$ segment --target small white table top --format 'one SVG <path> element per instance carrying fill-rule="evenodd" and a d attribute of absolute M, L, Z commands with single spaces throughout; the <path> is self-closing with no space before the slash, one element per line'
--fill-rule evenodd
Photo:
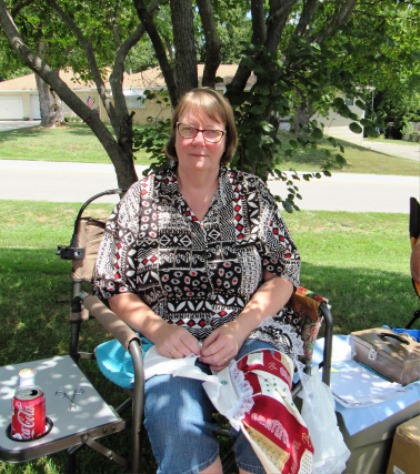
<path fill-rule="evenodd" d="M 0 367 L 0 459 L 9 462 L 16 462 L 27 461 L 63 450 L 82 443 L 82 436 L 89 434 L 93 439 L 120 431 L 124 428 L 125 423 L 113 409 L 102 398 L 70 356 L 56 356 L 46 359 Z M 17 441 L 10 438 L 8 434 L 11 421 L 11 402 L 19 379 L 18 374 L 21 369 L 26 367 L 36 369 L 36 385 L 40 386 L 46 396 L 46 411 L 47 417 L 52 423 L 52 428 L 46 435 L 35 440 L 27 441 Z M 74 401 L 73 406 L 68 397 L 62 395 L 65 391 Z"/>

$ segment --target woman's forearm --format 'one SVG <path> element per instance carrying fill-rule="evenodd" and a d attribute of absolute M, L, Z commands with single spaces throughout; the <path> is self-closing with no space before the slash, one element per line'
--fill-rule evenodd
<path fill-rule="evenodd" d="M 191 354 L 199 354 L 200 347 L 196 338 L 185 329 L 177 325 L 169 324 L 157 314 L 135 294 L 131 293 L 123 293 L 109 298 L 109 304 L 112 310 L 125 322 L 131 327 L 136 330 L 153 343 L 160 354 L 167 357 L 174 358 L 184 357 Z"/>
<path fill-rule="evenodd" d="M 293 286 L 291 282 L 285 279 L 270 274 L 265 281 L 249 301 L 235 321 L 240 329 L 247 336 L 260 325 L 264 319 L 277 313 L 287 304 L 293 292 Z"/>
<path fill-rule="evenodd" d="M 157 332 L 168 324 L 146 304 L 142 301 L 140 297 L 133 293 L 122 293 L 113 296 L 108 300 L 111 310 L 128 325 L 151 341 L 155 343 Z"/>

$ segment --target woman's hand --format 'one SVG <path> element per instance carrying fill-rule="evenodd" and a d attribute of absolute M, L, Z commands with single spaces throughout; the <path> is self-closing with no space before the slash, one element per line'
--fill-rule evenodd
<path fill-rule="evenodd" d="M 228 365 L 230 361 L 236 357 L 242 345 L 246 338 L 246 335 L 243 335 L 240 327 L 235 320 L 217 328 L 204 340 L 201 349 L 200 361 L 204 363 L 209 364 L 211 369 L 216 372 L 220 371 Z"/>
<path fill-rule="evenodd" d="M 155 335 L 155 343 L 157 351 L 160 355 L 172 358 L 180 358 L 188 356 L 192 354 L 199 355 L 200 353 L 200 344 L 196 338 L 184 328 L 165 323 L 159 328 L 159 329 Z"/>
<path fill-rule="evenodd" d="M 109 303 L 112 310 L 125 322 L 155 344 L 157 350 L 160 355 L 172 358 L 181 358 L 193 354 L 199 355 L 200 351 L 200 346 L 197 339 L 184 328 L 174 325 L 169 324 L 165 321 L 157 314 L 137 295 L 133 293 L 123 293 L 113 296 L 109 299 Z"/>

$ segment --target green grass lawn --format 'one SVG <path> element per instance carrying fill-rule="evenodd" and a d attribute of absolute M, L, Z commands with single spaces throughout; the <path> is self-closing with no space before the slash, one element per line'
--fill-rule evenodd
<path fill-rule="evenodd" d="M 0 132 L 0 159 L 18 160 L 103 163 L 111 163 L 108 156 L 92 132 L 85 124 L 77 123 L 69 123 L 62 127 L 50 130 L 46 130 L 40 127 L 25 128 L 17 130 Z M 336 172 L 353 173 L 369 173 L 414 176 L 418 176 L 418 163 L 409 160 L 393 157 L 366 149 L 357 145 L 338 140 L 345 148 L 343 155 L 347 162 L 343 169 Z M 332 153 L 338 153 L 337 149 L 332 148 L 328 141 L 324 139 L 317 149 L 301 150 L 296 151 L 292 160 L 284 158 L 279 167 L 283 170 L 294 169 L 298 171 L 319 171 L 324 149 L 328 149 Z M 146 165 L 150 164 L 147 154 L 141 151 L 136 153 L 136 163 L 140 165 Z"/>
<path fill-rule="evenodd" d="M 400 214 L 303 211 L 284 216 L 302 256 L 302 284 L 328 298 L 332 306 L 335 334 L 346 334 L 354 330 L 386 324 L 402 327 L 407 323 L 418 304 L 409 275 L 409 245 L 407 216 Z M 61 260 L 55 254 L 57 244 L 69 244 L 78 206 L 74 204 L 19 201 L 0 201 L 0 217 L 2 224 L 0 228 L 0 304 L 2 319 L 2 329 L 0 333 L 1 365 L 33 360 L 68 353 L 69 335 L 70 262 Z M 61 453 L 26 464 L 12 465 L 0 462 L 0 474 L 38 473 L 59 474 L 65 471 L 66 455 Z M 100 375 L 94 363 L 84 362 L 83 368 L 105 399 L 117 405 L 123 400 L 124 396 Z M 122 471 L 115 465 L 109 463 L 94 451 L 84 449 L 80 456 L 81 461 L 80 472 L 84 474 L 95 472 L 117 473 Z M 92 348 L 106 337 L 93 322 L 85 323 L 83 334 L 83 348 Z M 104 444 L 126 456 L 129 451 L 129 431 L 108 437 Z M 95 205 L 90 206 L 94 216 L 106 217 L 109 213 L 111 205 Z M 150 457 L 146 455 L 146 461 L 152 465 Z M 145 472 L 153 472 L 153 468 L 146 468 Z"/>
<path fill-rule="evenodd" d="M 38 126 L 8 131 L 0 132 L 0 159 L 40 161 L 67 162 L 110 163 L 110 159 L 98 140 L 91 130 L 85 124 L 79 123 L 69 123 L 61 127 L 53 129 L 48 129 Z M 135 155 L 139 164 L 148 164 L 148 159 L 145 153 L 140 152 Z"/>

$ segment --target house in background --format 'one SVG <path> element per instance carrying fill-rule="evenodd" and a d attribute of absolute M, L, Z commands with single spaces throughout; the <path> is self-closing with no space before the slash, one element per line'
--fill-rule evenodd
<path fill-rule="evenodd" d="M 153 68 L 148 70 L 133 74 L 124 73 L 123 90 L 129 112 L 134 112 L 133 121 L 137 124 L 146 124 L 148 117 L 167 117 L 171 114 L 169 109 L 162 109 L 162 105 L 154 101 L 146 100 L 144 96 L 144 90 L 158 91 L 166 87 L 163 77 L 159 68 Z M 0 82 L 0 120 L 40 120 L 39 97 L 34 74 L 24 76 L 6 81 Z M 70 69 L 60 71 L 60 77 L 79 97 L 83 101 L 93 109 L 97 110 L 99 115 L 104 122 L 108 122 L 109 118 L 100 100 L 94 83 L 80 80 Z M 324 124 L 324 132 L 334 137 L 352 141 L 362 140 L 362 135 L 353 134 L 349 128 L 350 120 L 331 112 L 328 117 L 316 117 L 318 121 Z M 227 65 L 221 64 L 216 74 L 223 80 L 216 85 L 217 90 L 224 91 L 227 83 L 231 81 L 237 69 L 237 65 Z M 68 119 L 78 116 L 63 102 L 64 117 Z M 353 104 L 349 106 L 358 116 L 363 117 L 364 111 Z M 203 65 L 198 65 L 199 80 L 201 80 L 203 72 Z M 247 86 L 249 87 L 255 82 L 255 76 L 251 76 Z M 105 86 L 110 90 L 108 81 Z"/>
<path fill-rule="evenodd" d="M 0 82 L 0 120 L 40 120 L 39 97 L 34 74 L 24 76 L 6 81 Z M 153 68 L 145 71 L 133 74 L 124 73 L 123 89 L 129 112 L 135 112 L 133 119 L 136 124 L 145 124 L 149 116 L 156 117 L 163 113 L 170 117 L 170 110 L 162 111 L 161 106 L 155 102 L 144 100 L 144 90 L 158 91 L 167 88 L 159 68 Z M 74 74 L 71 69 L 60 70 L 60 77 L 78 97 L 92 108 L 97 110 L 102 120 L 108 122 L 109 118 L 100 100 L 95 84 L 90 81 L 83 81 Z M 233 65 L 220 65 L 218 72 L 219 76 L 223 78 L 223 82 L 218 83 L 217 89 L 224 91 L 227 82 L 232 79 L 237 67 Z M 65 118 L 77 117 L 75 113 L 63 102 L 63 110 Z M 203 65 L 198 65 L 198 71 L 201 79 L 203 71 Z M 105 82 L 107 89 L 111 90 L 109 82 Z M 256 80 L 252 79 L 250 84 Z"/>

